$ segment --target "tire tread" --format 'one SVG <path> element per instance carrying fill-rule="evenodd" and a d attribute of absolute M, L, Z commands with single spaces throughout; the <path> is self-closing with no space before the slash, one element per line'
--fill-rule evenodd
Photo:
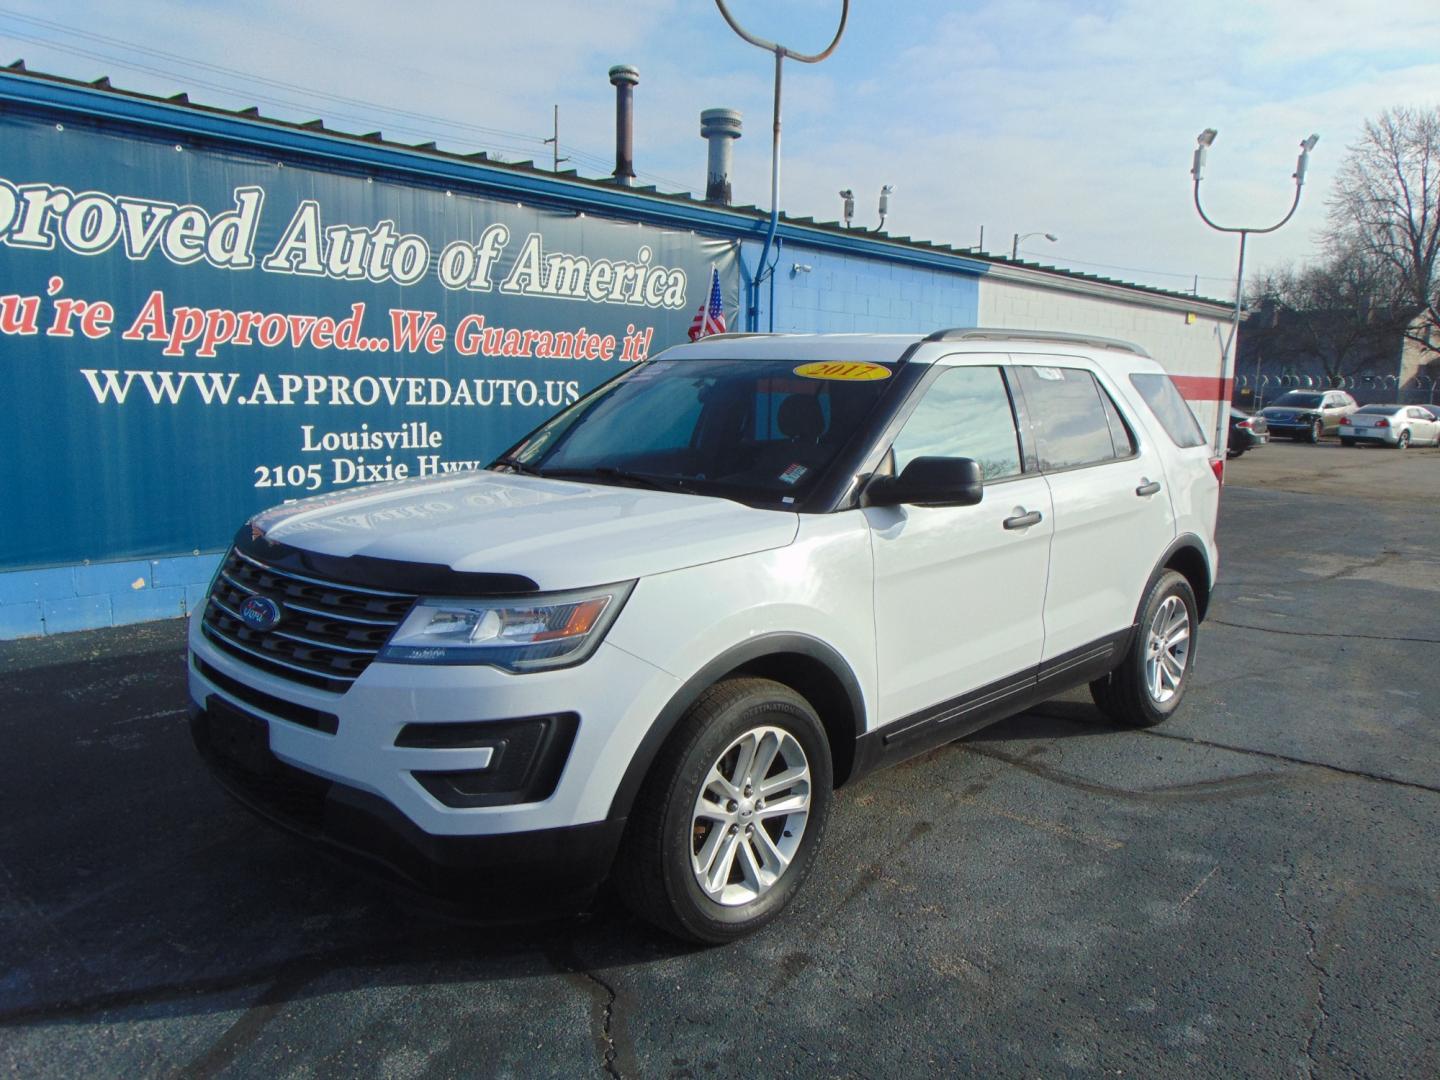
<path fill-rule="evenodd" d="M 710 943 L 718 939 L 687 924 L 678 912 L 662 871 L 665 855 L 664 819 L 677 786 L 684 781 L 681 765 L 712 724 L 747 697 L 762 695 L 770 701 L 787 699 L 806 711 L 814 711 L 803 697 L 785 685 L 759 677 L 743 676 L 722 680 L 703 691 L 685 713 L 655 759 L 635 800 L 611 877 L 621 897 L 636 915 L 680 939 Z M 821 843 L 825 822 L 821 816 L 813 843 Z"/>

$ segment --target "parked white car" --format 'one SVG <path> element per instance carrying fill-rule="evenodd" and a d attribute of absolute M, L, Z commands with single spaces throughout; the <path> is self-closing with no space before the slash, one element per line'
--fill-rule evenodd
<path fill-rule="evenodd" d="M 960 329 L 924 337 L 723 335 L 672 349 L 610 381 L 521 440 L 488 469 L 318 496 L 260 514 L 242 528 L 189 632 L 194 740 L 225 788 L 261 815 L 428 888 L 514 891 L 522 881 L 544 882 L 551 895 L 583 893 L 611 873 L 636 911 L 676 935 L 717 943 L 757 929 L 788 905 L 818 856 L 836 785 L 955 739 L 1079 684 L 1120 724 L 1153 725 L 1171 716 L 1184 698 L 1218 561 L 1214 537 L 1221 466 L 1171 379 L 1137 347 L 1080 336 Z"/>
<path fill-rule="evenodd" d="M 1347 418 L 1339 430 L 1341 445 L 1353 446 L 1359 443 L 1376 444 L 1405 449 L 1412 445 L 1440 446 L 1440 421 L 1424 407 L 1398 404 L 1373 404 L 1364 406 Z"/>

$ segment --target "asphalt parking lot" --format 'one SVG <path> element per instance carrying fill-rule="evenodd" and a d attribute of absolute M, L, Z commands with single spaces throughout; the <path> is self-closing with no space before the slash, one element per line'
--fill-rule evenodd
<path fill-rule="evenodd" d="M 0 865 L 0 1068 L 19 1076 L 138 1075 L 643 1077 L 997 1075 L 1435 1076 L 1440 1073 L 1440 471 L 1440 450 L 1346 450 L 1331 441 L 1316 447 L 1275 443 L 1231 463 L 1221 519 L 1222 581 L 1200 640 L 1199 667 L 1182 715 L 1152 733 L 1113 730 L 1078 693 L 841 791 L 822 862 L 792 913 L 753 939 L 721 949 L 694 949 L 661 938 L 604 898 L 591 916 L 537 925 L 460 925 L 423 914 L 259 824 L 225 799 L 194 759 L 184 724 L 183 632 L 179 622 L 0 645 L 0 727 L 6 758 Z"/>

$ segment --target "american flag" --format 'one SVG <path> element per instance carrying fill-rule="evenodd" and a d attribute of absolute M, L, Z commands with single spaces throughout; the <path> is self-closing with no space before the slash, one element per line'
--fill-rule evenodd
<path fill-rule="evenodd" d="M 722 333 L 726 331 L 722 293 L 718 272 L 718 268 L 712 267 L 712 278 L 708 299 L 700 305 L 689 329 L 689 337 L 692 342 L 709 335 Z"/>

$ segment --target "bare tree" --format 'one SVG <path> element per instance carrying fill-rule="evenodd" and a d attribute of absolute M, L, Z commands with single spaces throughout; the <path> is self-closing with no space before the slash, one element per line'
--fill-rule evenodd
<path fill-rule="evenodd" d="M 1329 203 L 1330 232 L 1327 240 L 1333 254 L 1351 248 L 1374 257 L 1393 276 L 1394 306 L 1405 313 L 1406 336 L 1435 354 L 1440 354 L 1440 108 L 1393 108 L 1366 123 L 1361 138 L 1349 151 L 1339 171 Z"/>
<path fill-rule="evenodd" d="M 1319 370 L 1328 383 L 1395 365 L 1398 338 L 1409 318 L 1406 312 L 1394 306 L 1395 281 L 1388 264 L 1360 247 L 1349 246 L 1333 249 L 1322 263 L 1300 269 L 1290 266 L 1269 271 L 1252 282 L 1248 304 L 1254 316 L 1247 327 L 1250 350 L 1256 350 L 1274 366 Z"/>

